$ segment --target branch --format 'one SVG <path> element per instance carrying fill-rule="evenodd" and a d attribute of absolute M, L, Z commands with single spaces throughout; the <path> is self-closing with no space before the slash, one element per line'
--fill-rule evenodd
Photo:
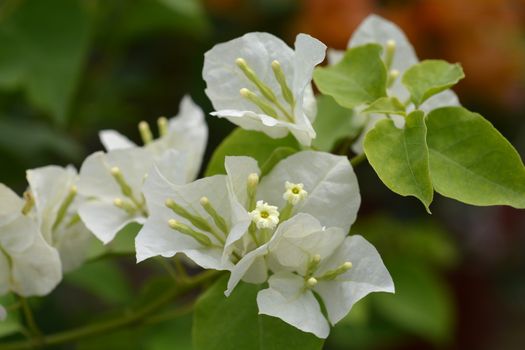
<path fill-rule="evenodd" d="M 13 342 L 0 345 L 0 350 L 21 350 L 41 348 L 75 341 L 104 333 L 107 333 L 128 326 L 144 323 L 154 323 L 159 322 L 154 317 L 150 320 L 147 318 L 152 314 L 164 306 L 177 297 L 186 293 L 218 277 L 221 271 L 209 270 L 187 280 L 186 283 L 168 291 L 151 303 L 135 311 L 125 313 L 120 317 L 98 323 L 91 324 L 67 331 L 41 337 L 37 340 L 30 340 Z"/>
<path fill-rule="evenodd" d="M 350 159 L 350 162 L 353 167 L 355 167 L 367 159 L 365 152 L 361 154 L 357 155 Z"/>

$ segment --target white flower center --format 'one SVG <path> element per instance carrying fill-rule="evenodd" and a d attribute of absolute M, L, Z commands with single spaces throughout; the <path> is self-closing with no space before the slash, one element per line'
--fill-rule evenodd
<path fill-rule="evenodd" d="M 274 229 L 278 225 L 279 221 L 279 216 L 280 214 L 277 207 L 271 205 L 261 200 L 256 202 L 256 206 L 254 210 L 250 212 L 250 216 L 252 220 L 255 224 L 258 229 Z"/>
<path fill-rule="evenodd" d="M 305 199 L 307 197 L 308 193 L 308 192 L 303 189 L 304 185 L 301 183 L 297 184 L 286 181 L 285 186 L 285 192 L 283 195 L 283 199 L 287 201 L 289 203 L 293 205 L 297 205 L 300 201 Z"/>

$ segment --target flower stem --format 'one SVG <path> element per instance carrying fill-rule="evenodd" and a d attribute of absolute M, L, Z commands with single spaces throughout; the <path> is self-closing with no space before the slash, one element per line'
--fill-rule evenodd
<path fill-rule="evenodd" d="M 216 278 L 220 275 L 220 271 L 208 270 L 194 277 L 188 279 L 187 283 L 180 285 L 175 288 L 169 290 L 151 303 L 141 308 L 131 312 L 126 313 L 120 317 L 97 323 L 90 324 L 75 329 L 41 337 L 39 342 L 36 343 L 32 340 L 20 341 L 8 343 L 0 345 L 0 350 L 21 350 L 48 347 L 71 342 L 101 334 L 107 333 L 129 326 L 160 322 L 165 318 L 155 315 L 157 311 L 177 297 L 186 293 Z"/>
<path fill-rule="evenodd" d="M 355 167 L 367 159 L 365 153 L 364 153 L 357 155 L 350 159 L 350 162 L 353 167 Z"/>
<path fill-rule="evenodd" d="M 36 338 L 37 337 L 41 336 L 41 332 L 35 320 L 30 306 L 26 298 L 21 296 L 19 296 L 19 300 L 24 316 L 28 328 L 32 336 Z"/>

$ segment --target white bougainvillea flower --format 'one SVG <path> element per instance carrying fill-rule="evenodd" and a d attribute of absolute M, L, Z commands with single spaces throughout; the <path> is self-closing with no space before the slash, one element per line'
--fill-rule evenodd
<path fill-rule="evenodd" d="M 226 294 L 230 293 L 239 280 L 255 283 L 265 282 L 267 265 L 264 257 L 269 248 L 265 244 L 269 242 L 282 230 L 282 226 L 288 227 L 298 214 L 309 214 L 326 227 L 338 227 L 344 232 L 348 232 L 356 217 L 360 202 L 358 183 L 352 168 L 347 158 L 322 152 L 304 151 L 295 154 L 279 162 L 270 173 L 259 180 L 260 171 L 255 160 L 248 157 L 226 157 L 225 166 L 228 176 L 228 187 L 238 204 L 237 211 L 251 213 L 261 206 L 271 206 L 266 219 L 262 218 L 258 215 L 251 215 L 253 224 L 247 232 L 238 232 L 239 236 L 231 235 L 226 240 L 223 261 L 231 261 L 235 263 Z M 265 222 L 270 216 L 274 217 L 275 225 L 267 226 Z M 301 200 L 287 195 L 294 188 Z M 233 256 L 241 257 L 240 261 L 231 260 Z"/>
<path fill-rule="evenodd" d="M 80 204 L 78 212 L 82 220 L 90 231 L 105 244 L 113 240 L 116 234 L 129 223 L 134 222 L 143 223 L 148 213 L 142 193 L 142 186 L 147 173 L 153 163 L 152 155 L 143 148 L 130 148 L 111 151 L 107 153 L 97 152 L 87 157 L 80 169 L 80 179 L 78 183 L 78 193 L 86 197 L 86 201 Z"/>
<path fill-rule="evenodd" d="M 329 335 L 330 325 L 334 325 L 348 314 L 354 304 L 371 292 L 395 292 L 392 279 L 375 248 L 362 237 L 357 235 L 345 237 L 346 233 L 338 228 L 325 229 L 314 218 L 310 218 L 306 230 L 289 230 L 278 237 L 269 252 L 272 269 L 275 273 L 269 278 L 269 288 L 259 292 L 257 298 L 259 313 L 277 317 L 303 331 L 312 333 L 321 338 L 325 338 Z M 314 293 L 320 297 L 326 309 L 328 321 L 325 319 Z"/>
<path fill-rule="evenodd" d="M 145 144 L 144 148 L 152 153 L 153 157 L 157 160 L 168 150 L 174 149 L 188 154 L 187 174 L 186 181 L 193 181 L 196 177 L 200 169 L 207 141 L 208 133 L 208 129 L 204 119 L 204 114 L 201 108 L 192 101 L 191 97 L 185 96 L 181 101 L 178 114 L 169 120 L 163 117 L 158 119 L 158 124 L 159 138 L 154 140 L 149 125 L 145 122 L 139 123 L 139 129 L 142 139 Z M 139 147 L 126 137 L 114 130 L 102 130 L 99 135 L 102 143 L 107 151 L 137 147 Z"/>
<path fill-rule="evenodd" d="M 247 212 L 235 216 L 231 204 L 230 194 L 227 189 L 226 176 L 218 175 L 197 180 L 189 184 L 179 185 L 170 181 L 159 167 L 155 166 L 148 177 L 144 187 L 144 194 L 151 214 L 136 238 L 136 250 L 138 262 L 154 256 L 171 257 L 178 253 L 183 253 L 203 268 L 223 270 L 231 268 L 231 263 L 222 261 L 223 250 L 226 239 L 229 235 L 239 236 L 246 231 L 250 223 L 250 218 Z"/>
<path fill-rule="evenodd" d="M 205 54 L 203 77 L 207 85 L 206 92 L 216 111 L 211 114 L 226 119 L 246 129 L 262 131 L 272 138 L 282 138 L 291 132 L 301 144 L 309 146 L 315 135 L 312 124 L 316 114 L 316 105 L 311 84 L 313 68 L 324 60 L 326 47 L 323 43 L 305 34 L 299 34 L 295 40 L 295 51 L 280 39 L 270 34 L 254 32 L 215 46 Z"/>
<path fill-rule="evenodd" d="M 77 212 L 78 207 L 83 200 L 77 193 L 78 176 L 76 170 L 71 166 L 64 168 L 56 166 L 48 166 L 26 171 L 30 191 L 35 201 L 35 209 L 34 213 L 38 222 L 41 232 L 45 240 L 59 251 L 62 264 L 63 271 L 68 272 L 78 267 L 84 262 L 92 235 L 80 219 Z"/>
<path fill-rule="evenodd" d="M 11 291 L 23 296 L 40 296 L 48 294 L 60 281 L 62 277 L 61 263 L 58 252 L 45 241 L 40 232 L 36 219 L 31 216 L 30 212 L 34 203 L 32 198 L 28 196 L 25 202 L 6 186 L 0 183 L 0 295 Z"/>
<path fill-rule="evenodd" d="M 411 45 L 403 31 L 394 23 L 376 15 L 370 15 L 363 21 L 353 34 L 348 44 L 348 48 L 354 47 L 370 43 L 378 43 L 384 47 L 383 54 L 383 58 L 389 70 L 389 74 L 391 82 L 387 92 L 389 96 L 397 97 L 399 101 L 404 102 L 408 100 L 410 95 L 402 83 L 400 79 L 408 68 L 419 62 L 413 46 Z M 435 95 L 430 98 L 418 108 L 427 112 L 440 107 L 449 106 L 460 106 L 459 100 L 454 92 L 449 89 Z M 352 147 L 353 151 L 358 154 L 363 153 L 363 141 L 366 134 L 374 125 L 378 121 L 387 117 L 382 114 L 369 114 L 361 116 L 364 121 L 364 129 L 361 135 Z M 344 52 L 330 49 L 328 52 L 328 58 L 329 64 L 334 64 L 342 59 Z M 393 115 L 391 117 L 397 127 L 404 128 L 404 117 Z M 412 103 L 407 108 L 408 111 L 415 109 Z"/>

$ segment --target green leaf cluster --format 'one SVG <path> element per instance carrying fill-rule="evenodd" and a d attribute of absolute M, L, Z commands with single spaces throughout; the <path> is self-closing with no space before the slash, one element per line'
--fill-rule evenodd
<path fill-rule="evenodd" d="M 428 211 L 435 191 L 445 196 L 473 205 L 507 205 L 517 208 L 525 208 L 525 168 L 519 155 L 509 142 L 482 116 L 459 106 L 437 108 L 426 113 L 418 108 L 431 97 L 450 88 L 465 76 L 460 64 L 452 64 L 439 60 L 426 60 L 412 66 L 403 74 L 401 82 L 410 94 L 410 99 L 404 102 L 393 96 L 387 96 L 387 88 L 393 83 L 388 81 L 386 69 L 381 57 L 381 47 L 373 43 L 349 49 L 339 63 L 325 68 L 316 68 L 314 79 L 321 92 L 332 97 L 342 107 L 360 110 L 362 114 L 385 114 L 385 119 L 378 121 L 366 135 L 364 141 L 364 151 L 368 160 L 384 184 L 393 191 L 403 196 L 413 196 L 419 199 Z M 400 129 L 391 118 L 392 114 L 404 117 L 404 126 Z M 411 103 L 414 110 L 409 112 Z"/>

